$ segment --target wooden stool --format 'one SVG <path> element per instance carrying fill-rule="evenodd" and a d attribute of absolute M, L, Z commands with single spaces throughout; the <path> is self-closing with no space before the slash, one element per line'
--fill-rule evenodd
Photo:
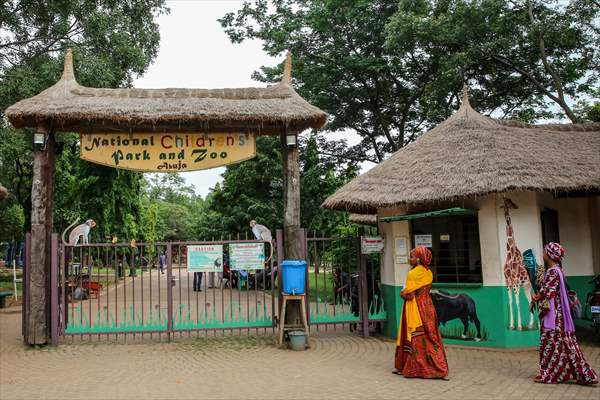
<path fill-rule="evenodd" d="M 307 317 L 306 312 L 306 306 L 305 295 L 292 295 L 282 294 L 283 298 L 282 304 L 282 308 L 280 312 L 279 321 L 278 344 L 280 347 L 283 344 L 284 332 L 294 330 L 303 329 L 306 335 L 306 339 L 307 347 L 309 344 L 309 333 Z M 302 325 L 286 325 L 285 322 L 287 301 L 295 301 L 300 302 Z"/>

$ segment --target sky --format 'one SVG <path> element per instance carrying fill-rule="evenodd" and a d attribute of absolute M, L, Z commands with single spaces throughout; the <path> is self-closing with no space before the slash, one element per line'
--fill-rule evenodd
<path fill-rule="evenodd" d="M 138 88 L 176 88 L 180 87 L 193 88 L 254 87 L 266 85 L 251 79 L 251 74 L 262 65 L 273 66 L 283 61 L 283 54 L 281 59 L 269 57 L 262 49 L 260 41 L 245 41 L 240 44 L 232 44 L 217 20 L 227 13 L 236 11 L 243 5 L 243 0 L 167 0 L 167 5 L 171 10 L 169 14 L 157 17 L 161 36 L 159 54 L 145 74 L 134 81 L 134 86 Z M 195 187 L 196 193 L 204 197 L 215 184 L 220 181 L 225 168 L 221 167 L 207 170 L 180 173 L 188 183 Z M 356 142 L 357 138 L 350 138 L 349 143 Z M 343 134 L 332 134 L 337 137 Z"/>
<path fill-rule="evenodd" d="M 230 42 L 217 20 L 228 12 L 237 10 L 243 2 L 234 0 L 176 0 L 166 1 L 171 13 L 159 17 L 157 21 L 159 25 L 161 38 L 158 56 L 145 74 L 134 81 L 134 86 L 138 88 L 210 88 L 266 86 L 251 79 L 251 73 L 262 65 L 275 65 L 281 61 L 270 57 L 262 51 L 260 41 L 247 41 L 235 45 Z M 220 176 L 226 168 L 222 167 L 206 170 L 181 173 L 187 182 L 195 187 L 196 193 L 204 197 L 215 184 L 221 180 Z"/>

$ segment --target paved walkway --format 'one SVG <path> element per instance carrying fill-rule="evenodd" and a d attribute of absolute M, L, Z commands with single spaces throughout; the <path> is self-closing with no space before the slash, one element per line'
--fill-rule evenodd
<path fill-rule="evenodd" d="M 276 399 L 288 398 L 345 399 L 365 398 L 422 399 L 594 399 L 600 398 L 600 387 L 584 387 L 576 385 L 539 385 L 530 381 L 536 372 L 537 351 L 512 352 L 451 348 L 447 350 L 451 373 L 449 381 L 410 380 L 391 374 L 394 343 L 375 339 L 364 339 L 348 334 L 320 334 L 313 342 L 312 348 L 304 352 L 283 351 L 273 347 L 271 336 L 206 339 L 181 339 L 174 343 L 154 341 L 126 344 L 102 343 L 63 345 L 57 348 L 25 349 L 20 342 L 21 317 L 17 307 L 0 311 L 0 399 L 29 399 L 38 398 L 61 399 L 143 399 L 241 398 Z M 586 342 L 582 348 L 594 367 L 600 371 L 600 344 Z"/>

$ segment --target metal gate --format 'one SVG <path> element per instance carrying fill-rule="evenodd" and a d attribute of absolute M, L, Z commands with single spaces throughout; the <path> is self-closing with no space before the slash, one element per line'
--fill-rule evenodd
<path fill-rule="evenodd" d="M 306 285 L 307 305 L 307 316 L 310 324 L 317 332 L 344 329 L 352 330 L 359 329 L 364 337 L 369 336 L 369 327 L 375 325 L 380 331 L 381 325 L 388 318 L 380 288 L 380 254 L 361 255 L 360 250 L 360 237 L 365 233 L 365 229 L 358 229 L 345 236 L 328 236 L 314 232 L 305 234 L 305 250 L 307 265 Z M 277 230 L 277 243 L 282 243 L 283 233 Z M 369 229 L 367 233 L 376 235 L 376 229 Z M 278 254 L 284 253 L 280 247 Z M 283 260 L 279 256 L 278 265 Z"/>
<path fill-rule="evenodd" d="M 277 231 L 277 240 L 271 243 L 251 240 L 228 240 L 185 242 L 136 243 L 97 243 L 73 246 L 62 245 L 57 234 L 52 235 L 51 245 L 52 263 L 50 277 L 50 314 L 52 343 L 58 343 L 58 337 L 85 337 L 98 339 L 121 336 L 170 338 L 213 333 L 274 333 L 278 320 L 278 288 L 282 286 L 280 276 L 282 232 Z M 380 254 L 360 255 L 360 231 L 351 235 L 335 237 L 315 234 L 305 236 L 305 252 L 307 260 L 307 313 L 310 324 L 315 331 L 348 329 L 361 331 L 364 336 L 369 336 L 369 326 L 379 326 L 387 317 L 379 283 Z M 222 245 L 225 256 L 229 253 L 229 246 L 236 243 L 265 243 L 266 253 L 274 255 L 265 262 L 265 268 L 254 271 L 233 270 L 224 257 L 223 273 L 190 273 L 187 269 L 187 245 Z M 27 235 L 24 279 L 23 332 L 26 335 L 29 294 L 30 235 Z"/>
<path fill-rule="evenodd" d="M 250 240 L 222 240 L 190 242 L 94 244 L 74 246 L 58 245 L 60 263 L 54 287 L 58 287 L 56 318 L 52 316 L 52 321 L 57 321 L 59 334 L 65 336 L 95 336 L 99 338 L 111 335 L 145 335 L 171 338 L 200 332 L 219 331 L 273 332 L 275 325 L 274 267 L 272 259 L 266 261 L 265 269 L 249 271 L 232 270 L 226 260 L 230 245 L 236 243 L 263 243 Z M 187 245 L 222 245 L 225 256 L 221 273 L 187 272 Z M 264 241 L 267 252 L 271 243 Z"/>

